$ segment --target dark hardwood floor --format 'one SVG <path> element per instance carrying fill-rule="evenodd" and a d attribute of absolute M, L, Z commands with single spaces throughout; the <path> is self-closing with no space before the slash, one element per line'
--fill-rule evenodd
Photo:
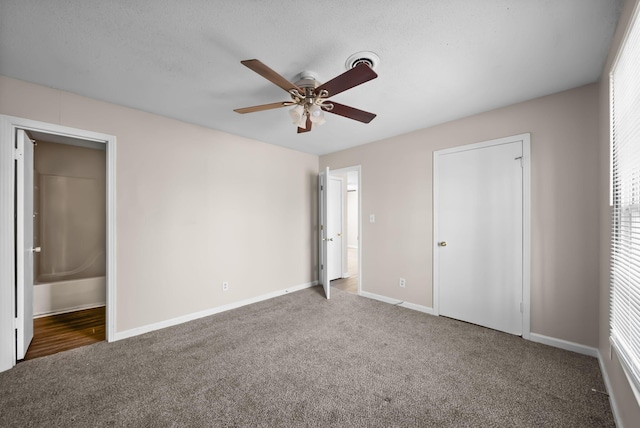
<path fill-rule="evenodd" d="M 84 310 L 34 319 L 34 336 L 31 344 L 23 361 L 45 356 L 91 344 L 105 340 L 105 307 Z"/>

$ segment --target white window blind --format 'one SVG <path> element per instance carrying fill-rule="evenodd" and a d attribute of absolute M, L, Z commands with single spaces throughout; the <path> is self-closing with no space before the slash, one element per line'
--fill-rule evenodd
<path fill-rule="evenodd" d="M 611 342 L 636 393 L 637 398 L 640 390 L 640 24 L 636 10 L 610 75 L 611 95 L 611 151 L 612 185 L 611 192 L 612 206 L 610 322 Z"/>

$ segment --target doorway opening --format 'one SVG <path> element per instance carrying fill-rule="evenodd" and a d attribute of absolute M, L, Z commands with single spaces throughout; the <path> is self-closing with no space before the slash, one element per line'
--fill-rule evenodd
<path fill-rule="evenodd" d="M 0 371 L 8 370 L 25 357 L 33 339 L 34 328 L 43 323 L 57 331 L 70 318 L 75 318 L 73 328 L 84 340 L 98 337 L 102 340 L 113 341 L 115 336 L 115 170 L 116 137 L 110 135 L 0 114 L 0 252 Z M 41 151 L 44 147 L 68 150 L 82 149 L 85 154 L 100 154 L 102 166 L 100 180 L 83 175 L 80 170 L 88 168 L 84 161 L 72 163 L 70 172 L 57 171 L 44 168 L 34 172 L 35 160 L 33 140 L 39 142 Z M 88 200 L 94 188 L 102 188 L 102 193 L 88 205 L 69 211 L 69 202 Z M 87 221 L 98 216 L 102 222 L 97 235 L 89 235 Z M 71 244 L 79 242 L 85 246 L 74 255 L 52 244 L 57 241 L 63 246 L 82 247 Z M 54 169 L 69 159 L 66 152 L 53 161 L 48 161 Z M 80 228 L 65 238 L 63 232 L 72 226 Z M 88 316 L 93 324 L 82 332 Z M 43 216 L 56 221 L 43 223 Z M 45 193 L 44 187 L 54 192 Z M 79 283 L 82 291 L 77 293 Z"/>
<path fill-rule="evenodd" d="M 342 238 L 340 252 L 341 262 L 340 276 L 331 280 L 331 287 L 354 294 L 360 294 L 361 287 L 360 276 L 360 195 L 360 166 L 330 171 L 330 177 L 339 178 L 343 183 L 340 195 L 340 203 L 338 207 L 333 207 L 329 204 L 329 211 L 340 211 L 334 214 L 332 218 L 340 218 Z"/>
<path fill-rule="evenodd" d="M 44 133 L 32 131 L 28 133 L 33 143 L 33 245 L 37 250 L 33 255 L 33 339 L 24 357 L 25 361 L 105 340 L 106 268 L 106 157 L 105 144 L 69 139 L 62 141 Z"/>

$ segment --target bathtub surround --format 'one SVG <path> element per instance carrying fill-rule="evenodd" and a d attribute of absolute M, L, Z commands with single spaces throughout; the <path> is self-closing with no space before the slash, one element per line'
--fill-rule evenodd
<path fill-rule="evenodd" d="M 106 304 L 106 276 L 55 282 L 43 284 L 38 284 L 34 285 L 34 317 L 38 317 L 64 313 L 103 306 Z"/>

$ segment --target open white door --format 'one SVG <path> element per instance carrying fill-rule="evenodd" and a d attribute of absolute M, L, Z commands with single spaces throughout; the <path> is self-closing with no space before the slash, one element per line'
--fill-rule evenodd
<path fill-rule="evenodd" d="M 17 274 L 16 301 L 17 319 L 16 328 L 17 332 L 16 339 L 16 359 L 23 359 L 25 355 L 33 337 L 33 278 L 34 274 L 33 263 L 33 217 L 34 213 L 33 204 L 33 183 L 34 169 L 33 162 L 34 156 L 33 143 L 25 131 L 18 128 L 17 133 L 17 140 L 16 209 L 16 266 Z"/>
<path fill-rule="evenodd" d="M 318 201 L 319 211 L 319 279 L 323 287 L 327 299 L 330 299 L 330 283 L 328 275 L 329 265 L 328 257 L 327 234 L 328 203 L 329 185 L 328 187 L 329 168 L 326 167 L 325 171 L 320 173 L 318 179 L 318 191 L 319 199 Z"/>

